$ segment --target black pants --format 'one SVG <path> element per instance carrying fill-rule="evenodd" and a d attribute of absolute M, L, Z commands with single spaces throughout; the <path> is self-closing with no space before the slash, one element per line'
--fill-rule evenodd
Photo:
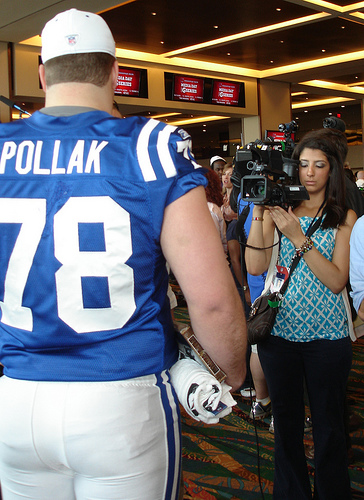
<path fill-rule="evenodd" d="M 306 383 L 313 426 L 315 478 L 314 499 L 325 500 L 346 500 L 351 498 L 347 459 L 347 450 L 344 420 L 344 413 L 346 386 L 351 366 L 352 354 L 350 338 L 339 340 L 320 340 L 309 342 L 292 342 L 272 336 L 269 340 L 258 346 L 259 357 L 267 380 L 274 418 L 275 452 L 275 472 L 273 498 L 277 500 L 306 500 L 312 497 L 303 443 L 304 429 L 304 379 Z"/>

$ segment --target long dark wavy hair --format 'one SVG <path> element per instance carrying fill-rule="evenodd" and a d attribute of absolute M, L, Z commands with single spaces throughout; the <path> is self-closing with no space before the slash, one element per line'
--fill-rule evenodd
<path fill-rule="evenodd" d="M 330 165 L 330 174 L 326 188 L 325 197 L 326 204 L 324 209 L 325 217 L 322 223 L 322 229 L 334 228 L 344 223 L 346 218 L 347 210 L 345 203 L 345 186 L 344 169 L 343 165 L 347 154 L 348 149 L 346 136 L 341 131 L 334 129 L 324 128 L 307 133 L 296 146 L 291 157 L 298 160 L 302 152 L 305 148 L 321 150 L 325 155 Z"/>
<path fill-rule="evenodd" d="M 214 203 L 219 207 L 221 207 L 223 203 L 223 198 L 221 185 L 221 181 L 219 176 L 214 170 L 210 169 L 206 171 L 205 175 L 208 181 L 208 183 L 205 189 L 207 201 Z"/>

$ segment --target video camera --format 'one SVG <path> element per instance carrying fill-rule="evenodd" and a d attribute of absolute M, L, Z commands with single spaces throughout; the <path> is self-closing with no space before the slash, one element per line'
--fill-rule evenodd
<path fill-rule="evenodd" d="M 272 206 L 276 205 L 287 208 L 296 201 L 304 200 L 309 198 L 306 188 L 298 183 L 298 161 L 291 158 L 294 146 L 291 134 L 296 131 L 298 127 L 295 121 L 285 124 L 279 124 L 279 131 L 284 133 L 285 141 L 257 140 L 236 151 L 234 170 L 231 180 L 234 186 L 240 189 L 242 200 L 251 201 L 255 204 Z"/>

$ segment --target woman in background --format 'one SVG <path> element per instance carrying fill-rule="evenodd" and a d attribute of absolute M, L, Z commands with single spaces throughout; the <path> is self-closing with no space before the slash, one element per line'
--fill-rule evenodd
<path fill-rule="evenodd" d="M 220 235 L 225 254 L 227 255 L 226 225 L 223 215 L 220 208 L 223 203 L 223 198 L 221 190 L 221 184 L 220 177 L 216 171 L 209 169 L 205 175 L 208 181 L 208 183 L 205 189 L 207 202 L 210 213 L 215 224 L 216 228 Z"/>
<path fill-rule="evenodd" d="M 236 227 L 238 215 L 237 213 L 233 211 L 230 205 L 230 195 L 233 188 L 231 180 L 231 176 L 233 172 L 233 167 L 231 163 L 228 163 L 224 168 L 222 176 L 223 190 L 222 189 L 223 199 L 223 203 L 221 207 L 222 212 L 227 225 L 226 235 L 229 255 L 232 270 L 242 297 L 244 295 L 242 291 L 243 287 L 243 281 L 241 261 L 241 251 L 240 244 L 237 238 L 236 231 Z"/>

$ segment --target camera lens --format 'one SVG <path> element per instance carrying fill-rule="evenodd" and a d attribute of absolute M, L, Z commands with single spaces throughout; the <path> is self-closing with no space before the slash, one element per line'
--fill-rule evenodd
<path fill-rule="evenodd" d="M 259 180 L 252 186 L 251 193 L 254 198 L 259 198 L 263 196 L 265 196 L 266 190 L 266 184 L 265 179 L 261 179 L 263 180 Z"/>

